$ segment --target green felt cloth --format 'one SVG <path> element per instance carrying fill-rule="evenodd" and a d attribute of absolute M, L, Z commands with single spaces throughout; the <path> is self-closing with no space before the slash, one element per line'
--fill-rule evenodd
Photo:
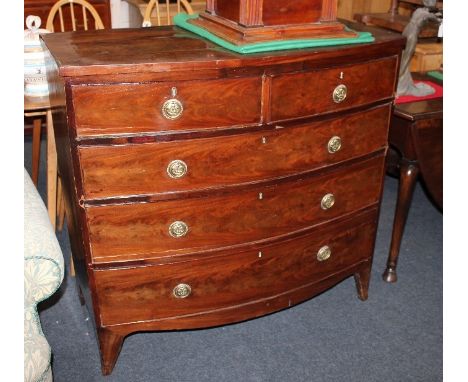
<path fill-rule="evenodd" d="M 271 41 L 260 43 L 255 43 L 245 44 L 241 46 L 235 45 L 215 35 L 204 29 L 187 22 L 190 19 L 198 17 L 198 14 L 189 15 L 183 13 L 179 13 L 174 18 L 175 25 L 190 31 L 215 43 L 225 48 L 238 53 L 245 54 L 281 50 L 307 48 L 313 47 L 332 46 L 348 44 L 367 43 L 373 42 L 374 38 L 370 32 L 357 32 L 358 36 L 354 38 L 304 39 L 296 39 Z"/>
<path fill-rule="evenodd" d="M 428 75 L 435 78 L 440 80 L 443 81 L 443 73 L 439 71 L 431 71 L 426 74 Z"/>

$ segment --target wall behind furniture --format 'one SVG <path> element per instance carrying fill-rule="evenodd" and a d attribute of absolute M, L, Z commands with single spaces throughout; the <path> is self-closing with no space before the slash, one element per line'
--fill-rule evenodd
<path fill-rule="evenodd" d="M 353 15 L 356 13 L 386 13 L 390 8 L 391 4 L 391 0 L 338 0 L 338 17 L 344 19 L 353 20 Z"/>

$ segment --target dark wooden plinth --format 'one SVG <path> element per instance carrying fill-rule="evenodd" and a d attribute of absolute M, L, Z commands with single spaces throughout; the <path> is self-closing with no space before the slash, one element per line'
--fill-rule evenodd
<path fill-rule="evenodd" d="M 330 38 L 352 38 L 357 37 L 357 33 L 346 29 L 344 25 L 339 22 L 330 22 L 299 24 L 282 25 L 251 27 L 246 27 L 221 17 L 211 15 L 205 12 L 198 17 L 187 22 L 202 28 L 223 39 L 236 45 L 241 45 L 249 43 L 257 43 L 290 39 L 307 39 Z"/>

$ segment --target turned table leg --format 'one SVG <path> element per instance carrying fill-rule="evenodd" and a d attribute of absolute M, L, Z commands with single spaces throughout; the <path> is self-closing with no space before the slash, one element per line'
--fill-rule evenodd
<path fill-rule="evenodd" d="M 397 204 L 395 213 L 390 251 L 385 272 L 383 274 L 384 281 L 392 283 L 397 281 L 397 277 L 396 270 L 402 237 L 408 214 L 409 208 L 411 202 L 414 189 L 419 171 L 418 165 L 414 162 L 407 162 L 405 161 L 401 163 L 400 174 L 400 179 Z"/>
<path fill-rule="evenodd" d="M 109 375 L 112 371 L 114 367 L 122 346 L 123 342 L 125 336 L 115 331 L 111 330 L 107 328 L 99 328 L 98 331 L 98 338 L 100 347 L 101 359 L 101 367 L 103 375 Z"/>

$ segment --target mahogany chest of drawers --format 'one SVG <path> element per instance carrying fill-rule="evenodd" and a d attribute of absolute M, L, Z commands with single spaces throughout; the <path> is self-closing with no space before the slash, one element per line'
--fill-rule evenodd
<path fill-rule="evenodd" d="M 403 39 L 397 35 L 372 30 L 377 41 L 370 44 L 286 51 L 241 56 L 227 51 L 176 27 L 49 34 L 43 39 L 50 52 L 48 70 L 60 172 L 64 186 L 71 244 L 81 296 L 94 318 L 104 374 L 111 373 L 126 334 L 139 331 L 202 328 L 246 320 L 290 307 L 319 293 L 350 276 L 355 277 L 359 297 L 364 300 L 367 295 L 383 181 L 388 129 Z"/>

